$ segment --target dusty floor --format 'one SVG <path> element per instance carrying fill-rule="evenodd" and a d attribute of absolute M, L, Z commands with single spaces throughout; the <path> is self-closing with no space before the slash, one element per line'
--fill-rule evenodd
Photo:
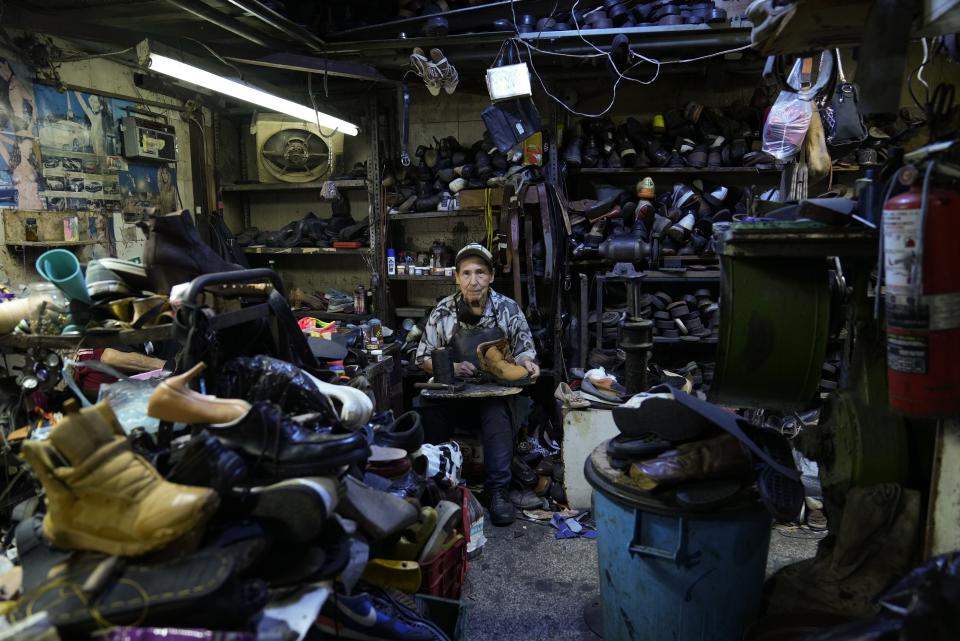
<path fill-rule="evenodd" d="M 481 555 L 471 563 L 462 599 L 468 606 L 465 641 L 598 641 L 598 637 L 586 626 L 583 615 L 585 606 L 598 600 L 596 541 L 584 539 L 556 540 L 551 526 L 519 521 L 507 528 L 487 528 L 487 543 Z M 768 575 L 784 565 L 813 556 L 821 534 L 793 528 L 775 528 L 772 533 L 767 568 Z"/>

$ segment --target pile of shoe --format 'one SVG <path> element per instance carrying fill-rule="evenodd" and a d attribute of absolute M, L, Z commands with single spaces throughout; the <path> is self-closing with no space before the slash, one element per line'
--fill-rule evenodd
<path fill-rule="evenodd" d="M 764 98 L 757 97 L 750 106 L 738 102 L 726 109 L 707 108 L 697 103 L 688 103 L 683 109 L 656 116 L 647 123 L 631 116 L 618 125 L 609 119 L 585 119 L 565 133 L 562 157 L 569 168 L 671 167 L 691 167 L 698 168 L 747 166 L 761 168 L 776 167 L 775 159 L 761 151 L 762 110 L 766 105 Z"/>
<path fill-rule="evenodd" d="M 789 443 L 781 433 L 753 426 L 743 418 L 690 394 L 668 386 L 662 385 L 630 398 L 611 411 L 620 434 L 604 444 L 604 464 L 613 471 L 618 481 L 633 489 L 649 493 L 658 500 L 690 509 L 708 510 L 732 503 L 756 500 L 757 496 L 778 521 L 789 522 L 798 517 L 804 502 L 804 491 Z"/>
<path fill-rule="evenodd" d="M 598 8 L 555 13 L 548 17 L 538 19 L 532 15 L 526 14 L 518 17 L 516 27 L 518 33 L 526 33 L 546 31 L 559 31 L 625 28 L 647 25 L 667 25 L 724 23 L 728 21 L 727 12 L 711 0 L 699 1 L 677 0 L 651 0 L 639 3 L 630 3 L 623 0 L 604 0 Z M 508 21 L 500 21 L 496 26 L 503 28 L 514 26 Z"/>
<path fill-rule="evenodd" d="M 382 182 L 387 193 L 386 202 L 394 213 L 436 211 L 451 201 L 454 195 L 464 189 L 469 189 L 502 186 L 507 178 L 522 170 L 522 164 L 498 151 L 489 134 L 485 132 L 483 139 L 475 142 L 469 147 L 464 147 L 452 136 L 435 141 L 435 146 L 419 146 L 415 153 L 414 164 L 408 167 L 398 166 L 386 172 Z"/>
<path fill-rule="evenodd" d="M 643 177 L 632 191 L 604 185 L 596 186 L 597 198 L 569 202 L 573 234 L 569 237 L 573 259 L 602 258 L 614 262 L 656 261 L 660 256 L 714 254 L 714 224 L 731 223 L 748 215 L 753 197 L 752 190 L 714 184 L 698 179 L 689 183 L 675 183 L 670 190 L 657 193 L 653 178 Z"/>
<path fill-rule="evenodd" d="M 390 587 L 412 594 L 420 589 L 421 567 L 463 540 L 461 512 L 463 493 L 455 487 L 419 492 L 428 482 L 410 478 L 410 460 L 421 450 L 423 434 L 416 414 L 370 423 L 371 400 L 360 390 L 326 384 L 290 364 L 263 355 L 229 360 L 206 386 L 216 396 L 191 389 L 205 369 L 202 363 L 184 374 L 158 379 L 146 402 L 146 414 L 176 428 L 172 442 L 144 429 L 143 418 L 115 412 L 109 400 L 79 410 L 72 400 L 46 439 L 23 440 L 20 452 L 45 493 L 45 515 L 33 515 L 37 507 L 20 509 L 14 542 L 22 569 L 17 601 L 5 607 L 9 622 L 25 624 L 30 615 L 42 611 L 59 632 L 73 638 L 109 624 L 248 631 L 271 638 L 300 625 L 291 610 L 329 633 L 356 638 L 411 638 L 446 641 L 448 636 L 428 619 L 411 597 L 397 595 Z M 386 488 L 373 488 L 364 481 L 387 482 Z"/>
<path fill-rule="evenodd" d="M 307 309 L 323 311 L 331 313 L 354 313 L 354 298 L 352 294 L 331 287 L 324 290 L 314 290 L 311 294 L 299 288 L 292 289 L 289 296 L 291 307 L 295 309 Z"/>
<path fill-rule="evenodd" d="M 556 505 L 566 505 L 566 496 L 563 484 L 563 466 L 555 456 L 547 455 L 533 448 L 528 452 L 514 456 L 511 467 L 511 488 L 508 493 L 509 499 L 517 509 L 524 510 L 542 509 L 549 510 Z"/>
<path fill-rule="evenodd" d="M 369 217 L 359 221 L 353 219 L 350 213 L 349 203 L 345 198 L 333 201 L 331 218 L 320 218 L 313 212 L 308 213 L 303 219 L 293 221 L 277 231 L 263 231 L 255 227 L 246 228 L 237 237 L 237 242 L 241 247 L 262 246 L 283 248 L 302 247 L 333 247 L 342 242 L 357 243 L 361 246 L 369 245 Z"/>
<path fill-rule="evenodd" d="M 718 339 L 720 316 L 718 303 L 713 301 L 710 291 L 706 289 L 701 289 L 692 294 L 688 294 L 675 300 L 668 293 L 660 291 L 653 294 L 643 294 L 641 317 L 654 320 L 653 335 L 667 339 L 674 339 L 686 342 L 698 342 L 706 339 Z"/>

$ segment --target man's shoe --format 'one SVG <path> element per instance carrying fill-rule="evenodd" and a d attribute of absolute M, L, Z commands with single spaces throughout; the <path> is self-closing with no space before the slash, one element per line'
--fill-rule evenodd
<path fill-rule="evenodd" d="M 490 513 L 491 521 L 495 526 L 507 526 L 513 523 L 516 517 L 515 508 L 508 495 L 507 488 L 496 488 L 492 490 L 488 508 Z"/>
<path fill-rule="evenodd" d="M 242 484 L 247 476 L 247 468 L 240 456 L 228 450 L 205 430 L 202 430 L 182 446 L 172 449 L 170 456 L 171 466 L 166 479 L 179 484 L 211 488 L 221 495 Z"/>
<path fill-rule="evenodd" d="M 242 399 L 224 399 L 198 393 L 189 388 L 190 381 L 202 372 L 207 365 L 201 361 L 191 369 L 180 375 L 170 377 L 161 382 L 151 394 L 148 400 L 147 411 L 149 416 L 166 421 L 194 424 L 225 423 L 239 419 L 250 411 L 250 404 Z"/>
<path fill-rule="evenodd" d="M 252 488 L 248 491 L 240 490 L 244 494 L 240 499 L 246 506 L 245 516 L 264 522 L 264 527 L 273 526 L 274 531 L 284 540 L 299 543 L 315 540 L 320 536 L 325 521 L 332 515 L 338 504 L 341 492 L 340 484 L 335 478 L 316 477 L 290 479 L 266 486 Z"/>
<path fill-rule="evenodd" d="M 323 632 L 335 638 L 366 640 L 417 641 L 449 641 L 448 637 L 433 623 L 414 609 L 404 605 L 386 593 L 375 595 L 366 592 L 352 596 L 338 594 L 331 596 L 326 602 L 317 618 L 315 625 Z"/>
<path fill-rule="evenodd" d="M 216 509 L 220 501 L 212 489 L 179 485 L 168 482 L 143 458 L 134 454 L 109 404 L 102 402 L 76 412 L 74 403 L 67 403 L 68 414 L 58 422 L 47 441 L 26 441 L 22 447 L 23 456 L 44 488 L 48 507 L 43 526 L 45 538 L 56 547 L 97 551 L 120 556 L 137 556 L 166 546 L 190 533 L 200 534 L 206 521 Z"/>
<path fill-rule="evenodd" d="M 241 454 L 254 472 L 277 478 L 294 478 L 304 476 L 325 476 L 338 474 L 343 466 L 367 461 L 370 451 L 362 432 L 338 434 L 312 429 L 285 416 L 278 405 L 268 402 L 256 402 L 246 415 L 232 422 L 219 424 L 210 424 L 207 430 L 227 447 Z"/>

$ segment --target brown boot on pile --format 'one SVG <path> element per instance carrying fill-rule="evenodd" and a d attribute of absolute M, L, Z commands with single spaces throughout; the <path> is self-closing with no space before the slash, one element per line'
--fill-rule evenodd
<path fill-rule="evenodd" d="M 46 492 L 47 513 L 43 522 L 43 535 L 55 547 L 103 552 L 110 555 L 137 556 L 166 546 L 188 534 L 202 533 L 202 527 L 218 506 L 219 500 L 214 490 L 169 483 L 143 458 L 134 454 L 109 404 L 105 402 L 77 411 L 75 403 L 68 402 L 65 406 L 69 413 L 57 423 L 46 441 L 25 441 L 21 452 Z"/>
<path fill-rule="evenodd" d="M 528 372 L 525 368 L 515 363 L 512 356 L 508 339 L 499 339 L 479 344 L 476 353 L 481 366 L 481 370 L 489 374 L 495 379 L 512 382 L 527 378 Z"/>

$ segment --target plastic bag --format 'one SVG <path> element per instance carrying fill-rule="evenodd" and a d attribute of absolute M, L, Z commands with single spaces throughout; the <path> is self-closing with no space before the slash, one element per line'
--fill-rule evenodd
<path fill-rule="evenodd" d="M 480 503 L 469 489 L 464 488 L 468 510 L 468 515 L 470 531 L 467 547 L 468 558 L 472 559 L 480 555 L 487 540 L 484 531 L 485 520 L 484 515 L 484 509 Z"/>
<path fill-rule="evenodd" d="M 253 357 L 237 357 L 225 363 L 216 382 L 215 394 L 223 398 L 242 398 L 252 403 L 259 401 L 269 401 L 279 405 L 285 414 L 295 415 L 319 412 L 328 425 L 338 421 L 335 410 L 327 396 L 320 392 L 306 373 L 291 363 L 272 357 L 262 355 Z"/>
<path fill-rule="evenodd" d="M 799 94 L 781 91 L 770 111 L 763 128 L 763 136 L 762 151 L 774 156 L 779 162 L 786 162 L 796 156 L 800 150 L 809 127 L 814 107 L 811 101 L 803 99 Z M 797 59 L 787 80 L 792 87 L 798 87 L 800 83 L 800 72 L 802 59 Z"/>
<path fill-rule="evenodd" d="M 129 377 L 110 366 L 95 360 L 76 361 L 68 359 L 64 361 L 62 375 L 65 382 L 83 406 L 88 407 L 92 405 L 77 385 L 73 370 L 77 368 L 87 368 L 117 378 L 115 382 L 100 384 L 97 402 L 107 401 L 124 431 L 128 434 L 137 428 L 143 428 L 148 434 L 156 434 L 159 430 L 159 420 L 148 415 L 147 406 L 149 398 L 164 377 L 148 373 Z"/>

